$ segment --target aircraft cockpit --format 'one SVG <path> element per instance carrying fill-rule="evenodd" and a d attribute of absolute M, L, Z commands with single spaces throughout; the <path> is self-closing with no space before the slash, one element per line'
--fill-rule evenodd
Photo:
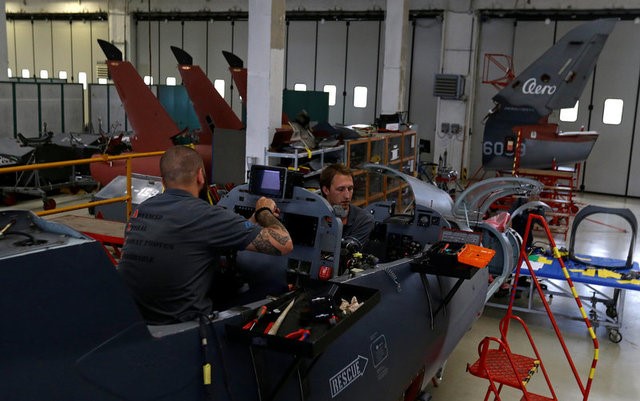
<path fill-rule="evenodd" d="M 302 179 L 299 173 L 282 167 L 253 165 L 250 174 L 249 182 L 230 191 L 218 204 L 249 218 L 253 212 L 256 200 L 263 195 L 275 200 L 280 211 L 280 219 L 290 233 L 295 246 L 293 252 L 285 257 L 268 256 L 249 252 L 239 252 L 236 258 L 237 267 L 247 281 L 256 299 L 270 294 L 282 292 L 287 286 L 308 279 L 328 280 L 347 274 L 366 274 L 367 270 L 400 260 L 408 261 L 418 256 L 441 238 L 443 229 L 480 232 L 484 247 L 496 250 L 496 254 L 489 266 L 491 274 L 507 277 L 517 258 L 520 241 L 516 232 L 505 227 L 499 227 L 483 220 L 491 204 L 499 198 L 512 195 L 525 197 L 540 190 L 540 184 L 536 181 L 521 178 L 505 177 L 485 180 L 471 186 L 457 197 L 455 203 L 447 192 L 407 174 L 386 166 L 367 164 L 361 167 L 369 174 L 382 175 L 385 180 L 399 180 L 403 189 L 402 204 L 392 200 L 381 200 L 362 207 L 374 217 L 375 226 L 366 245 L 349 238 L 342 238 L 342 224 L 331 205 L 318 193 L 301 187 Z"/>
<path fill-rule="evenodd" d="M 331 205 L 318 193 L 301 187 L 302 179 L 299 173 L 280 167 L 253 165 L 249 175 L 249 183 L 234 188 L 218 204 L 248 218 L 254 211 L 254 205 L 259 197 L 266 196 L 275 200 L 280 211 L 280 219 L 290 233 L 294 244 L 294 251 L 285 257 L 268 256 L 249 252 L 239 252 L 236 258 L 237 267 L 247 279 L 252 292 L 259 288 L 254 296 L 259 297 L 284 289 L 288 283 L 307 278 L 327 280 L 340 276 L 355 266 L 360 270 L 373 267 L 378 263 L 384 263 L 416 255 L 438 240 L 441 229 L 452 227 L 443 210 L 450 211 L 453 204 L 448 194 L 421 181 L 393 170 L 382 172 L 382 167 L 375 165 L 367 167 L 369 174 L 401 175 L 405 182 L 408 207 L 402 208 L 392 201 L 379 201 L 363 208 L 374 216 L 375 226 L 367 244 L 360 244 L 350 238 L 342 238 L 342 223 Z M 436 189 L 435 197 L 423 188 Z"/>

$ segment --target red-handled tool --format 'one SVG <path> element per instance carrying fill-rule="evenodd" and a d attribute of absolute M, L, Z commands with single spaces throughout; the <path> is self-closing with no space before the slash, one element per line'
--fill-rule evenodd
<path fill-rule="evenodd" d="M 292 339 L 297 339 L 298 341 L 302 341 L 309 337 L 311 332 L 307 329 L 302 329 L 302 328 L 297 330 L 286 335 L 285 334 L 285 338 Z"/>
<path fill-rule="evenodd" d="M 250 321 L 243 326 L 243 329 L 248 330 L 252 330 L 261 318 L 267 313 L 267 309 L 266 305 L 262 305 L 258 310 L 255 318 Z"/>

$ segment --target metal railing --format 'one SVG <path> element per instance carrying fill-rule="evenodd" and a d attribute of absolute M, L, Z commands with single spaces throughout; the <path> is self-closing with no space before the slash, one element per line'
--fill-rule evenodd
<path fill-rule="evenodd" d="M 83 164 L 98 163 L 96 162 L 106 163 L 119 160 L 126 160 L 126 195 L 109 199 L 87 202 L 74 205 L 35 212 L 38 216 L 44 216 L 59 213 L 102 205 L 120 202 L 126 202 L 126 215 L 128 220 L 132 210 L 132 168 L 131 163 L 132 159 L 137 158 L 161 156 L 165 151 L 155 151 L 157 152 L 135 153 L 130 153 L 113 156 L 107 155 L 103 155 L 90 158 L 70 160 L 57 162 L 41 163 L 0 168 L 0 174 L 45 169 L 71 166 Z"/>

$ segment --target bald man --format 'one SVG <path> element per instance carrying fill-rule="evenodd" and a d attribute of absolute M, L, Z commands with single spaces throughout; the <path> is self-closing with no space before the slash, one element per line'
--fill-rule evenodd
<path fill-rule="evenodd" d="M 278 210 L 273 200 L 263 197 L 257 201 L 254 215 L 249 220 L 229 210 L 216 206 L 212 206 L 197 196 L 207 183 L 202 159 L 196 151 L 186 146 L 176 146 L 167 150 L 160 160 L 160 168 L 165 191 L 143 202 L 134 210 L 126 227 L 122 257 L 118 267 L 119 272 L 131 290 L 145 320 L 150 324 L 167 324 L 192 320 L 212 312 L 212 301 L 209 296 L 216 267 L 222 255 L 231 250 L 247 250 L 273 255 L 283 255 L 293 251 L 293 246 L 289 233 L 277 217 Z"/>

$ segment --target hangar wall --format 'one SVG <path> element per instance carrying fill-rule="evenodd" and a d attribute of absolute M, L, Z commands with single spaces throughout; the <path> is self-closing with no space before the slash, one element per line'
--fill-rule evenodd
<path fill-rule="evenodd" d="M 566 130 L 585 128 L 599 131 L 602 135 L 584 168 L 583 186 L 588 191 L 623 195 L 640 196 L 639 180 L 631 173 L 640 167 L 640 151 L 636 140 L 639 54 L 635 47 L 639 26 L 632 18 L 640 13 L 630 9 L 611 35 L 596 68 L 593 81 L 583 92 L 576 122 L 562 122 L 561 127 Z M 331 121 L 341 123 L 372 122 L 379 112 L 380 98 L 380 62 L 383 49 L 384 25 L 379 18 L 355 20 L 291 20 L 287 26 L 286 71 L 286 87 L 302 83 L 309 89 L 321 89 L 329 82 L 336 82 L 336 104 L 331 110 Z M 93 19 L 87 13 L 86 18 L 61 21 L 54 18 L 28 20 L 9 16 L 7 22 L 9 67 L 15 77 L 27 68 L 31 77 L 46 69 L 50 78 L 66 71 L 70 82 L 79 82 L 83 71 L 87 83 L 97 83 L 97 65 L 103 56 L 94 39 L 108 37 L 109 23 L 100 17 Z M 247 38 L 247 21 L 240 19 L 225 21 L 179 21 L 146 19 L 135 22 L 132 47 L 140 74 L 154 76 L 156 84 L 162 84 L 176 66 L 168 46 L 174 44 L 188 49 L 213 80 L 225 79 L 225 97 L 240 114 L 240 102 L 232 88 L 226 66 L 220 55 L 221 49 L 230 49 L 246 60 Z M 503 52 L 514 57 L 516 71 L 540 54 L 580 19 L 615 14 L 611 7 L 628 8 L 634 5 L 623 2 L 610 5 L 608 10 L 592 12 L 584 7 L 598 7 L 590 2 L 579 3 L 578 19 L 567 11 L 554 18 L 555 11 L 543 10 L 534 18 L 505 17 L 484 18 L 484 10 L 471 10 L 479 15 L 480 36 L 478 58 L 487 52 Z M 442 41 L 442 22 L 436 13 L 429 17 L 412 17 L 408 105 L 408 120 L 417 124 L 420 138 L 434 140 L 438 100 L 432 96 L 433 76 L 440 68 Z M 491 97 L 496 92 L 491 86 L 477 84 L 471 124 L 471 173 L 479 167 L 482 149 L 482 119 L 492 106 Z M 621 123 L 608 125 L 601 120 L 606 99 L 620 99 L 624 103 Z M 357 85 L 368 88 L 366 107 L 353 107 L 353 94 L 349 88 Z M 410 7 L 433 9 L 436 3 L 410 0 Z M 102 15 L 100 2 L 87 2 L 91 15 Z M 477 1 L 473 7 L 497 8 L 500 2 Z M 545 0 L 545 6 L 567 9 L 572 5 Z M 543 6 L 542 2 L 520 7 L 529 11 Z M 25 1 L 25 10 L 36 4 L 49 2 Z M 158 10 L 168 6 L 169 1 L 157 2 Z M 424 160 L 437 160 L 437 155 L 426 154 Z M 453 2 L 436 2 L 443 7 L 451 7 Z M 482 71 L 478 68 L 474 79 L 479 80 Z M 361 1 L 353 7 L 368 8 Z M 548 24 L 544 19 L 545 14 L 552 17 Z M 313 3 L 319 9 L 324 9 L 321 3 Z M 238 15 L 243 5 L 233 10 Z"/>

